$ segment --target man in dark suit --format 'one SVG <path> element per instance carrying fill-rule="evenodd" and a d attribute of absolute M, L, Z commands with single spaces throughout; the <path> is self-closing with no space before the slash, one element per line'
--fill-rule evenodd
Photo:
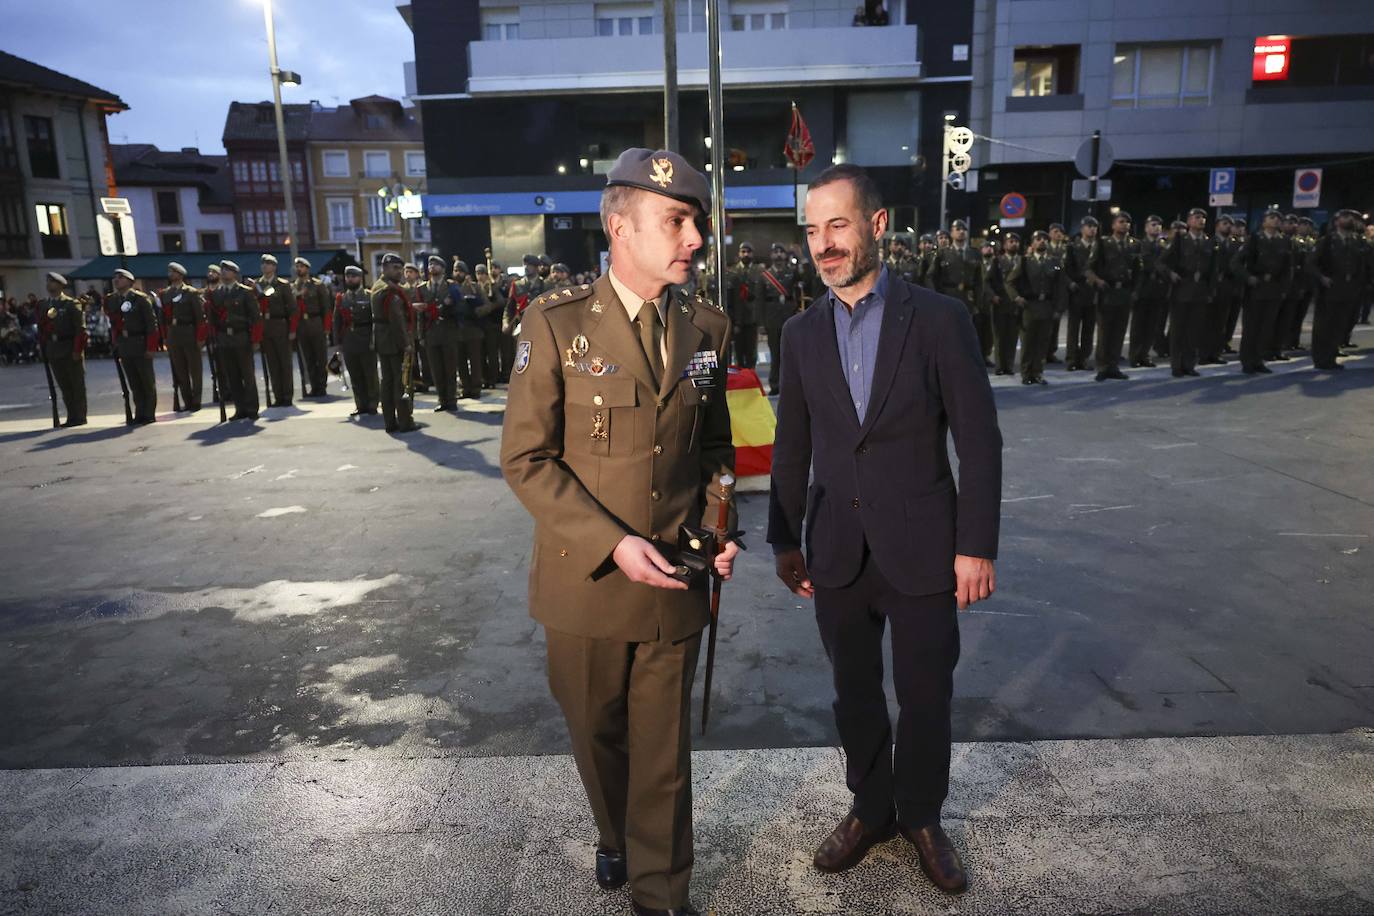
<path fill-rule="evenodd" d="M 968 310 L 958 301 L 894 277 L 879 261 L 878 246 L 889 221 L 875 185 L 860 168 L 845 163 L 826 170 L 810 185 L 805 205 L 809 249 L 830 291 L 811 309 L 789 321 L 783 333 L 783 374 L 774 452 L 768 537 L 781 581 L 798 596 L 814 597 L 820 634 L 833 668 L 836 719 L 847 761 L 847 782 L 854 795 L 854 806 L 819 848 L 813 862 L 821 871 L 841 871 L 859 863 L 871 846 L 901 832 L 917 849 L 922 869 L 938 887 L 955 894 L 967 887 L 962 862 L 939 821 L 948 788 L 952 675 L 960 651 L 956 610 L 992 594 L 1000 514 L 1002 438 L 979 344 Z M 883 687 L 881 648 L 884 626 L 892 624 L 894 681 L 900 710 L 894 743 Z M 945 444 L 952 430 L 961 465 L 957 493 Z"/>

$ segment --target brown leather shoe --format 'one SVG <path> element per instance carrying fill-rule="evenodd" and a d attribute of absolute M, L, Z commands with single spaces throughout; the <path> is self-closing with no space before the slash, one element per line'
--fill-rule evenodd
<path fill-rule="evenodd" d="M 846 870 L 858 864 L 873 845 L 887 841 L 895 835 L 896 826 L 895 819 L 891 819 L 883 826 L 871 831 L 866 829 L 852 810 L 834 829 L 817 850 L 813 859 L 814 866 L 821 871 L 833 873 Z"/>
<path fill-rule="evenodd" d="M 905 838 L 915 846 L 922 871 L 939 888 L 947 893 L 958 894 L 967 889 L 967 877 L 959 855 L 939 822 L 913 830 L 899 825 L 898 829 Z"/>

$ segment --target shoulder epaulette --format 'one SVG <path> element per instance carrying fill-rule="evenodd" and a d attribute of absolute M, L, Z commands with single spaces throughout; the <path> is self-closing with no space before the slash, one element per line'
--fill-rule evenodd
<path fill-rule="evenodd" d="M 559 290 L 544 293 L 534 299 L 530 304 L 535 307 L 550 308 L 584 299 L 591 295 L 592 289 L 591 284 L 582 284 L 563 288 Z"/>

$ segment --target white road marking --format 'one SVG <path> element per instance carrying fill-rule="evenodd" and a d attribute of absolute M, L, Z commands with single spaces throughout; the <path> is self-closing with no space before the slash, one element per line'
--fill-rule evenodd
<path fill-rule="evenodd" d="M 240 479 L 248 475 L 262 471 L 265 467 L 265 465 L 258 465 L 246 470 L 230 475 L 228 479 Z"/>
<path fill-rule="evenodd" d="M 1369 538 L 1369 534 L 1349 533 L 1316 533 L 1294 532 L 1278 532 L 1276 536 L 1316 537 L 1339 537 L 1365 539 Z"/>
<path fill-rule="evenodd" d="M 1022 497 L 1008 498 L 1001 499 L 1003 503 L 1012 503 L 1024 501 L 1039 500 L 1044 499 L 1053 498 L 1053 494 L 1048 494 L 1044 495 L 1026 496 Z"/>
<path fill-rule="evenodd" d="M 297 475 L 299 469 L 295 469 L 293 468 L 287 472 L 274 478 L 274 481 L 278 481 L 292 479 Z"/>
<path fill-rule="evenodd" d="M 335 472 L 341 472 L 349 470 L 358 469 L 358 466 L 351 464 L 344 464 L 337 468 Z"/>
<path fill-rule="evenodd" d="M 1104 506 L 1081 505 L 1083 506 L 1070 506 L 1071 510 L 1076 509 L 1081 510 L 1076 514 L 1086 514 L 1123 509 L 1136 508 L 1135 504 L 1128 504 L 1126 505 Z"/>
<path fill-rule="evenodd" d="M 304 513 L 307 511 L 305 507 L 296 505 L 285 507 L 278 507 L 270 508 L 258 514 L 256 518 L 274 518 L 289 514 Z"/>
<path fill-rule="evenodd" d="M 1164 450 L 1185 447 L 1196 447 L 1198 443 L 1189 441 L 1187 442 L 1170 443 L 1149 445 L 1152 450 Z"/>

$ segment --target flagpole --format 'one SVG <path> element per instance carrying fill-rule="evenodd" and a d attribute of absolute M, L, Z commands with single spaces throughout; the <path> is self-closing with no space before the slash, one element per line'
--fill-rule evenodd
<path fill-rule="evenodd" d="M 726 306 L 725 274 L 726 254 L 724 171 L 724 155 L 722 81 L 721 27 L 719 12 L 719 0 L 706 0 L 708 51 L 708 115 L 710 124 L 711 148 L 712 221 L 715 239 L 714 264 L 718 302 L 722 309 Z"/>
<path fill-rule="evenodd" d="M 798 204 L 799 178 L 800 165 L 795 157 L 789 157 L 789 161 L 792 166 L 794 174 L 794 189 L 793 187 L 794 213 L 793 217 L 794 225 L 797 221 L 796 216 L 796 212 Z M 794 126 L 798 115 L 798 109 L 794 99 L 791 104 L 793 119 Z"/>

